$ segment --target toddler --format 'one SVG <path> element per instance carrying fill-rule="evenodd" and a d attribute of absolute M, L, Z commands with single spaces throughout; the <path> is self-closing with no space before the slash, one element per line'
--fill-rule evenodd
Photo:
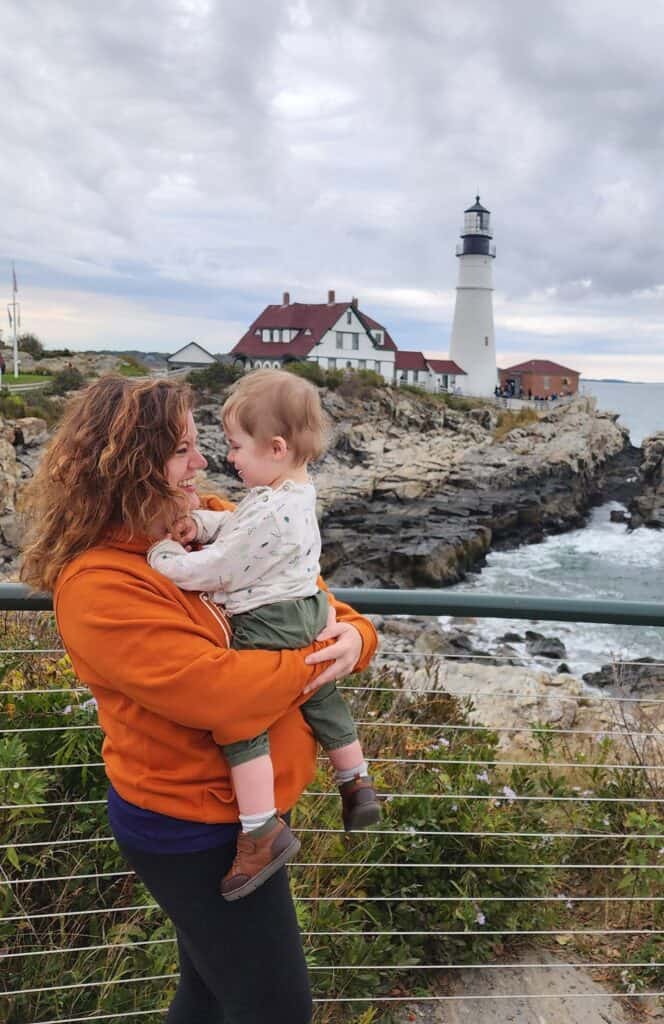
<path fill-rule="evenodd" d="M 294 649 L 309 645 L 327 625 L 329 604 L 326 593 L 317 587 L 321 543 L 315 509 L 316 494 L 307 472 L 308 463 L 320 456 L 324 448 L 325 418 L 316 387 L 298 376 L 279 370 L 257 370 L 238 380 L 222 408 L 222 421 L 229 444 L 228 458 L 249 490 L 234 512 L 194 511 L 176 524 L 172 535 L 154 545 L 148 552 L 149 564 L 184 589 L 209 591 L 231 618 L 234 648 Z M 267 733 L 222 747 L 230 766 L 242 827 L 235 861 L 221 884 L 225 900 L 237 900 L 254 891 L 281 866 L 294 858 L 301 845 L 275 808 L 273 770 Z M 379 821 L 380 809 L 350 712 L 334 683 L 325 683 L 300 707 L 303 715 L 331 760 L 341 795 L 344 827 L 348 832 Z M 203 548 L 189 552 L 185 546 L 195 541 Z"/>

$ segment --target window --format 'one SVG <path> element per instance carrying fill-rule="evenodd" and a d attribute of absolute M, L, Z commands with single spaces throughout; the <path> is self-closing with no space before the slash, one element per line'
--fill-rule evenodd
<path fill-rule="evenodd" d="M 486 337 L 485 335 L 484 340 L 485 347 L 488 347 L 489 345 L 489 339 L 487 335 Z"/>
<path fill-rule="evenodd" d="M 278 369 L 280 369 L 280 362 L 278 361 L 274 361 L 272 365 L 273 365 L 273 368 Z"/>
<path fill-rule="evenodd" d="M 352 363 L 351 361 L 346 361 L 346 367 L 347 369 L 351 369 L 353 368 Z"/>
<path fill-rule="evenodd" d="M 547 390 L 551 387 L 550 381 L 550 377 L 548 376 L 544 376 L 543 379 L 543 388 Z"/>
<path fill-rule="evenodd" d="M 349 326 L 352 322 L 352 314 L 351 310 L 348 310 L 346 316 L 346 322 Z"/>
<path fill-rule="evenodd" d="M 448 386 L 449 379 L 447 374 L 443 374 L 442 377 L 442 387 L 447 390 Z"/>
<path fill-rule="evenodd" d="M 359 333 L 352 333 L 352 342 L 351 346 L 353 350 L 359 350 Z"/>
<path fill-rule="evenodd" d="M 343 332 L 336 332 L 336 348 L 339 350 L 343 349 Z"/>
<path fill-rule="evenodd" d="M 375 341 L 378 345 L 382 345 L 383 337 L 382 331 L 376 329 L 373 333 L 373 337 Z"/>
<path fill-rule="evenodd" d="M 271 329 L 269 333 L 270 337 L 269 338 L 270 342 L 276 340 L 275 336 L 277 332 L 274 331 L 276 330 Z"/>
<path fill-rule="evenodd" d="M 337 362 L 336 358 L 332 357 L 328 358 L 328 368 L 331 369 L 336 369 Z"/>
<path fill-rule="evenodd" d="M 358 368 L 361 369 L 366 369 L 366 359 L 360 359 L 358 362 Z"/>
<path fill-rule="evenodd" d="M 376 372 L 380 372 L 381 370 L 381 364 L 379 360 L 374 361 L 374 367 Z"/>
<path fill-rule="evenodd" d="M 568 377 L 562 377 L 561 380 L 561 384 L 564 386 L 568 386 L 570 382 Z"/>

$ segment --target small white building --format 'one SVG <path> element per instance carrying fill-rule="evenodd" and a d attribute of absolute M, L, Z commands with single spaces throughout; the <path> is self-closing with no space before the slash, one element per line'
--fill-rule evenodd
<path fill-rule="evenodd" d="M 494 338 L 492 265 L 495 257 L 495 247 L 491 240 L 490 212 L 480 203 L 479 194 L 474 204 L 464 212 L 464 223 L 461 236 L 462 241 L 457 247 L 457 256 L 459 260 L 458 281 L 450 348 L 450 359 L 463 366 L 466 372 L 464 391 L 471 396 L 492 396 L 498 380 Z"/>
<path fill-rule="evenodd" d="M 451 360 L 443 360 L 427 358 L 421 351 L 401 351 L 396 352 L 395 367 L 395 383 L 399 385 L 406 384 L 421 387 L 432 393 L 448 392 L 453 393 L 457 388 L 457 378 L 465 375 L 465 371 Z"/>
<path fill-rule="evenodd" d="M 318 363 L 322 369 L 367 369 L 377 372 L 389 383 L 395 380 L 395 356 L 397 347 L 386 328 L 360 310 L 357 299 L 353 298 L 351 302 L 336 302 L 334 291 L 329 291 L 327 303 L 313 304 L 291 303 L 289 293 L 284 293 L 281 305 L 268 305 L 229 354 L 250 369 L 265 367 L 279 368 L 287 361 L 304 360 Z"/>
<path fill-rule="evenodd" d="M 172 370 L 185 368 L 196 369 L 200 369 L 215 363 L 218 361 L 218 357 L 210 353 L 196 342 L 190 342 L 175 353 L 168 357 L 167 362 L 168 369 Z"/>

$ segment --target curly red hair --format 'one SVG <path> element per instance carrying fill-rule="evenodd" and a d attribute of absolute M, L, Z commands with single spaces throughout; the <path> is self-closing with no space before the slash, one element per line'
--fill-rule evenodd
<path fill-rule="evenodd" d="M 37 589 L 52 590 L 62 569 L 76 556 L 97 545 L 110 526 L 122 524 L 133 535 L 149 535 L 157 519 L 172 523 L 182 512 L 182 496 L 169 485 L 164 470 L 185 432 L 187 415 L 193 404 L 188 385 L 164 380 L 136 382 L 110 374 L 94 382 L 70 399 L 60 426 L 49 445 L 26 492 L 25 513 L 29 520 L 20 578 Z"/>

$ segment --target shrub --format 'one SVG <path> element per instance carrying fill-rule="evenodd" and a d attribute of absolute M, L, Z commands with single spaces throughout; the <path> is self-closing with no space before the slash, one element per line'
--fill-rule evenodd
<path fill-rule="evenodd" d="M 18 337 L 17 341 L 19 349 L 30 354 L 36 359 L 42 358 L 44 354 L 44 348 L 37 336 L 31 333 L 26 333 Z"/>
<path fill-rule="evenodd" d="M 494 440 L 502 440 L 514 429 L 522 427 L 538 421 L 539 418 L 537 412 L 533 408 L 526 407 L 517 411 L 507 410 L 499 413 L 498 418 L 497 425 L 494 431 Z"/>
<path fill-rule="evenodd" d="M 48 393 L 52 395 L 63 395 L 71 391 L 80 389 L 85 383 L 85 379 L 81 372 L 74 366 L 68 366 L 54 375 L 53 380 L 48 389 Z"/>
<path fill-rule="evenodd" d="M 344 379 L 344 371 L 335 369 L 329 370 L 324 369 L 317 363 L 306 361 L 295 361 L 284 364 L 284 370 L 304 378 L 310 381 L 320 388 L 325 387 L 335 390 L 340 386 Z"/>
<path fill-rule="evenodd" d="M 510 932 L 583 927 L 578 942 L 586 956 L 635 962 L 662 960 L 660 930 L 640 936 L 607 935 L 602 944 L 592 928 L 664 929 L 664 905 L 648 900 L 661 892 L 663 871 L 657 867 L 664 826 L 658 806 L 646 801 L 662 797 L 660 774 L 579 766 L 571 771 L 555 767 L 571 758 L 558 737 L 542 728 L 537 759 L 547 767 L 500 766 L 497 735 L 481 727 L 466 731 L 472 706 L 441 691 L 408 697 L 395 673 L 348 678 L 343 685 L 369 687 L 347 693 L 362 727 L 363 744 L 380 791 L 391 794 L 380 829 L 370 834 L 344 835 L 340 828 L 339 800 L 324 758 L 312 788 L 295 810 L 295 827 L 329 830 L 304 833 L 306 850 L 290 874 L 316 996 L 373 997 L 398 992 L 413 997 L 439 991 L 441 972 L 416 969 L 423 964 L 491 962 L 510 950 Z M 46 883 L 39 878 L 127 871 L 114 842 L 91 841 L 108 834 L 104 799 L 107 786 L 99 754 L 100 735 L 88 692 L 61 691 L 78 685 L 67 658 L 40 653 L 57 642 L 51 615 L 32 616 L 26 621 L 5 613 L 2 622 L 5 648 L 35 649 L 29 657 L 10 649 L 0 652 L 0 710 L 8 725 L 30 731 L 0 736 L 0 769 L 50 765 L 49 769 L 0 772 L 0 803 L 53 806 L 6 809 L 2 826 L 6 878 L 32 878 L 29 885 L 0 887 L 0 910 L 9 917 L 22 913 L 67 915 L 34 918 L 31 926 L 0 920 L 0 947 L 26 954 L 40 947 L 62 950 L 47 957 L 26 956 L 8 960 L 7 985 L 11 988 L 55 988 L 6 1001 L 8 1024 L 73 1016 L 128 1014 L 154 1006 L 149 1024 L 160 1022 L 159 1008 L 173 995 L 174 980 L 57 991 L 59 984 L 168 974 L 177 969 L 173 930 L 136 877 L 122 875 Z M 631 968 L 621 984 L 661 986 L 661 968 Z M 593 748 L 593 764 L 620 762 L 622 753 L 606 738 Z M 653 834 L 653 840 L 609 844 L 600 836 L 604 832 Z M 323 1004 L 318 1020 L 340 1024 L 356 1014 Z M 609 892 L 636 898 L 622 903 L 580 903 L 584 895 L 604 896 Z M 622 865 L 620 870 L 576 870 L 580 862 Z M 386 1020 L 385 1010 L 373 1009 L 370 1021 Z M 553 795 L 564 802 L 542 802 L 532 798 Z M 330 965 L 350 965 L 351 971 L 327 970 Z M 578 794 L 591 793 L 599 802 L 585 802 Z M 79 727 L 65 733 L 54 727 L 60 725 Z M 112 908 L 135 907 L 124 914 Z"/>
<path fill-rule="evenodd" d="M 243 371 L 240 366 L 217 361 L 204 369 L 192 371 L 188 376 L 188 382 L 194 390 L 218 393 L 233 383 L 242 376 Z"/>

